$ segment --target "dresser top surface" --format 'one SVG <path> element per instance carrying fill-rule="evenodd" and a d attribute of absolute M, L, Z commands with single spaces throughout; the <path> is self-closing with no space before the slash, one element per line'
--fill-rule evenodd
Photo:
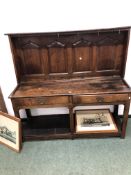
<path fill-rule="evenodd" d="M 10 97 L 12 98 L 29 97 L 51 96 L 66 95 L 93 95 L 100 94 L 119 93 L 125 93 L 130 92 L 130 89 L 128 85 L 119 77 L 112 77 L 108 76 L 110 77 L 101 77 L 77 79 L 65 80 L 57 80 L 47 81 L 36 83 L 24 83 L 18 86 L 13 93 L 12 93 Z"/>

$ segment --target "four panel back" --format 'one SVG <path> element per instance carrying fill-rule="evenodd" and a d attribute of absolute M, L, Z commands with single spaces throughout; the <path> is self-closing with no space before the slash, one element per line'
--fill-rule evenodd
<path fill-rule="evenodd" d="M 108 76 L 119 75 L 122 77 L 124 77 L 127 50 L 129 33 L 129 29 L 121 29 L 123 30 L 117 29 L 113 30 L 111 29 L 88 31 L 62 32 L 49 33 L 15 34 L 9 34 L 10 41 L 12 49 L 15 68 L 18 82 L 41 81 L 48 79 L 55 79 L 66 78 L 64 79 L 79 77 L 83 77 Z"/>

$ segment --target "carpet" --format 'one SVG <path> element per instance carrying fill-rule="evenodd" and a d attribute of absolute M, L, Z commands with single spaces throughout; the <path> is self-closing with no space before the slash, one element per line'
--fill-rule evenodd
<path fill-rule="evenodd" d="M 125 139 L 118 138 L 94 139 L 86 139 L 64 140 L 37 141 L 29 142 L 23 142 L 23 148 L 21 153 L 17 153 L 9 149 L 3 145 L 0 145 L 0 175 L 113 175 L 131 175 L 131 119 L 129 119 L 126 135 Z"/>

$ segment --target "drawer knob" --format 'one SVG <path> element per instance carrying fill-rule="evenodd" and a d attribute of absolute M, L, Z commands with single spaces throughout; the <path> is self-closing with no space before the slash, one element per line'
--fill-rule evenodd
<path fill-rule="evenodd" d="M 102 97 L 96 97 L 96 100 L 99 102 L 104 102 L 104 98 Z"/>
<path fill-rule="evenodd" d="M 44 105 L 45 104 L 45 100 L 41 99 L 43 100 L 39 99 L 41 100 L 38 100 L 38 102 L 40 105 Z"/>
<path fill-rule="evenodd" d="M 40 102 L 41 105 L 45 104 L 43 103 L 45 102 Z"/>

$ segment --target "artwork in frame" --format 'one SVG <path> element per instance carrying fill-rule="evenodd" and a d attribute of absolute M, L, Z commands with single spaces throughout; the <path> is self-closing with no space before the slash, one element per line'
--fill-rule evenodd
<path fill-rule="evenodd" d="M 112 115 L 109 109 L 98 109 L 96 110 L 82 110 L 76 111 L 76 133 L 88 133 L 92 132 L 92 133 L 109 132 L 114 132 L 114 133 L 118 132 L 118 129 L 115 123 Z"/>
<path fill-rule="evenodd" d="M 20 152 L 21 146 L 21 122 L 20 118 L 14 117 L 2 112 L 0 112 L 0 143 L 1 143 L 16 151 L 16 152 Z"/>

